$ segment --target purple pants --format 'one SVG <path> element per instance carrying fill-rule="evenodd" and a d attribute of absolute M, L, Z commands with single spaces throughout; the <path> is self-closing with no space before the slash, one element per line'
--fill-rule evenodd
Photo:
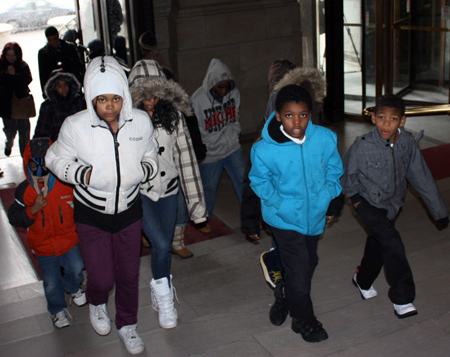
<path fill-rule="evenodd" d="M 87 274 L 87 285 L 86 294 L 88 303 L 98 305 L 107 303 L 109 293 L 115 284 L 115 295 L 116 315 L 115 322 L 117 329 L 129 325 L 137 324 L 139 272 L 141 240 L 142 224 L 142 218 L 124 229 L 116 233 L 110 233 L 89 225 L 77 223 L 76 227 L 79 237 L 79 244 L 81 248 Z"/>

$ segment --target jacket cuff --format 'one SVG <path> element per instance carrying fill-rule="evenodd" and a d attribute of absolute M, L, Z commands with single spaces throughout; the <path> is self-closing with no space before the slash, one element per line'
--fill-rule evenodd
<path fill-rule="evenodd" d="M 153 174 L 154 171 L 152 165 L 146 162 L 144 162 L 143 161 L 142 166 L 144 173 L 144 177 L 141 183 L 145 183 L 149 181 L 154 175 Z"/>
<path fill-rule="evenodd" d="M 351 195 L 350 199 L 353 205 L 354 204 L 360 202 L 362 199 L 360 195 L 358 194 L 356 194 L 352 196 Z"/>
<path fill-rule="evenodd" d="M 75 180 L 77 184 L 82 184 L 80 185 L 86 186 L 86 184 L 85 180 L 87 172 L 93 168 L 90 166 L 81 166 L 76 170 L 75 175 Z"/>
<path fill-rule="evenodd" d="M 31 212 L 31 207 L 29 206 L 26 207 L 26 211 L 28 218 L 29 218 L 34 220 L 35 218 L 35 217 Z"/>
<path fill-rule="evenodd" d="M 444 217 L 444 218 L 439 219 L 436 221 L 436 225 L 438 229 L 442 229 L 447 227 L 449 223 L 449 219 L 448 217 Z"/>

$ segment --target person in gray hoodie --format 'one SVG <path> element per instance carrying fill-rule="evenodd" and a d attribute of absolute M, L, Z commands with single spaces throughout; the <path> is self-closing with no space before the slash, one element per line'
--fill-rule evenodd
<path fill-rule="evenodd" d="M 206 158 L 199 165 L 208 212 L 208 217 L 211 218 L 215 201 L 216 193 L 224 168 L 231 179 L 236 194 L 241 201 L 245 163 L 242 150 L 239 141 L 239 136 L 241 130 L 239 120 L 240 93 L 228 67 L 218 59 L 212 59 L 201 87 L 196 90 L 192 96 L 192 104 L 194 112 L 197 118 L 202 139 L 207 148 Z M 199 230 L 206 234 L 211 230 L 208 225 Z"/>
<path fill-rule="evenodd" d="M 377 296 L 377 292 L 372 285 L 384 266 L 385 275 L 390 287 L 388 295 L 394 307 L 395 314 L 399 319 L 415 315 L 417 311 L 413 303 L 416 291 L 412 273 L 399 232 L 395 228 L 395 220 L 404 202 L 408 182 L 416 189 L 423 199 L 438 228 L 445 228 L 449 223 L 447 207 L 434 179 L 420 151 L 417 139 L 404 129 L 405 118 L 405 106 L 402 99 L 394 95 L 384 95 L 378 99 L 371 121 L 377 126 L 374 130 L 357 138 L 344 156 L 344 174 L 341 180 L 343 193 L 350 198 L 353 207 L 370 234 L 367 238 L 363 257 L 351 281 L 358 288 L 363 300 Z"/>

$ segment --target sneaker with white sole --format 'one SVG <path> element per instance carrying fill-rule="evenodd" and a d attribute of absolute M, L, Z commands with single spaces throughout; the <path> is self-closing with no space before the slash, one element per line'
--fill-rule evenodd
<path fill-rule="evenodd" d="M 106 310 L 106 304 L 95 305 L 89 304 L 89 309 L 90 311 L 89 315 L 91 324 L 96 333 L 103 336 L 109 334 L 111 330 L 111 321 L 109 316 Z"/>
<path fill-rule="evenodd" d="M 120 339 L 124 342 L 126 348 L 129 353 L 135 355 L 141 353 L 145 348 L 144 342 L 137 332 L 136 329 L 137 325 L 127 325 L 118 330 L 118 335 Z"/>
<path fill-rule="evenodd" d="M 276 284 L 282 280 L 282 275 L 281 266 L 277 266 L 277 261 L 275 258 L 275 254 L 278 254 L 273 247 L 269 251 L 263 252 L 260 256 L 260 264 L 263 271 L 264 277 L 267 283 L 274 289 L 276 288 Z"/>
<path fill-rule="evenodd" d="M 86 296 L 84 290 L 80 288 L 76 293 L 72 294 L 71 295 L 72 300 L 75 305 L 80 307 L 85 305 L 87 301 L 86 298 Z"/>
<path fill-rule="evenodd" d="M 354 275 L 353 279 L 352 280 L 353 285 L 359 289 L 361 296 L 364 300 L 367 299 L 369 299 L 377 296 L 377 292 L 372 286 L 367 290 L 362 289 L 357 282 L 357 274 L 358 270 L 357 270 Z"/>
<path fill-rule="evenodd" d="M 162 328 L 168 329 L 173 328 L 177 326 L 177 322 L 178 316 L 176 308 L 174 306 L 174 288 L 172 283 L 169 287 L 169 281 L 166 277 L 155 280 L 156 279 L 152 279 L 150 283 L 151 292 L 152 304 L 153 309 L 158 312 L 159 323 Z M 172 282 L 172 275 L 170 278 Z M 176 292 L 175 295 L 176 298 Z"/>
<path fill-rule="evenodd" d="M 53 323 L 55 327 L 60 329 L 71 325 L 63 309 L 61 311 L 52 316 Z"/>
<path fill-rule="evenodd" d="M 408 304 L 401 305 L 393 304 L 394 308 L 395 315 L 400 319 L 406 318 L 412 316 L 417 315 L 418 313 L 416 309 L 412 303 L 408 303 Z"/>

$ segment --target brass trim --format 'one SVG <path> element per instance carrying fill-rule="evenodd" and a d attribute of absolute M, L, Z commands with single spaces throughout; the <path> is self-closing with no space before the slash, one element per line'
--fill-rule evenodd
<path fill-rule="evenodd" d="M 436 105 L 424 106 L 408 108 L 404 111 L 406 116 L 424 116 L 432 114 L 437 115 L 443 115 L 445 114 L 450 115 L 450 104 L 443 104 L 441 105 Z M 363 110 L 363 115 L 364 115 L 370 118 L 374 110 L 374 107 L 368 107 Z"/>

